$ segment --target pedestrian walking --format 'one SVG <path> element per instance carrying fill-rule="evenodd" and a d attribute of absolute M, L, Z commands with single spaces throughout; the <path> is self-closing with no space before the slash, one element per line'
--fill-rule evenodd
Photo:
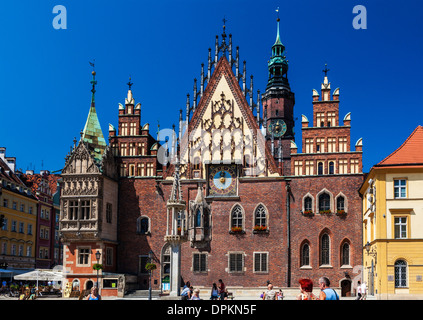
<path fill-rule="evenodd" d="M 264 291 L 263 300 L 276 300 L 276 292 L 277 291 L 273 290 L 273 285 L 270 283 L 269 282 L 268 289 L 265 293 Z"/>
<path fill-rule="evenodd" d="M 219 298 L 218 289 L 216 283 L 213 283 L 212 287 L 211 292 L 210 300 L 217 300 Z"/>
<path fill-rule="evenodd" d="M 297 300 L 317 300 L 317 297 L 312 293 L 313 287 L 313 283 L 311 279 L 301 279 L 299 280 L 300 286 L 300 291 L 301 293 L 297 296 Z"/>
<path fill-rule="evenodd" d="M 358 281 L 357 286 L 357 296 L 356 300 L 362 300 L 362 286 L 360 281 Z"/>
<path fill-rule="evenodd" d="M 183 290 L 180 295 L 181 295 L 181 300 L 187 300 L 191 299 L 191 294 L 192 286 L 184 286 Z"/>
<path fill-rule="evenodd" d="M 366 282 L 363 282 L 361 286 L 361 292 L 362 296 L 361 300 L 366 300 L 367 294 L 367 286 Z"/>
<path fill-rule="evenodd" d="M 319 296 L 319 300 L 339 300 L 339 296 L 338 295 L 334 289 L 330 288 L 330 280 L 326 277 L 324 276 L 319 279 L 319 286 L 321 291 Z"/>

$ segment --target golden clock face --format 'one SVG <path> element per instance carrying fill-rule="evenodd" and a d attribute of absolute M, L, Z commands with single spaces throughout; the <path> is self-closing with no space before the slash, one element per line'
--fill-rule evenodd
<path fill-rule="evenodd" d="M 270 124 L 268 129 L 270 134 L 274 134 L 272 135 L 277 138 L 284 135 L 286 133 L 287 129 L 286 123 L 281 119 L 276 119 L 278 120 L 272 120 Z"/>
<path fill-rule="evenodd" d="M 208 177 L 209 183 L 209 196 L 219 196 L 236 195 L 236 165 L 211 165 L 209 168 L 209 173 Z"/>

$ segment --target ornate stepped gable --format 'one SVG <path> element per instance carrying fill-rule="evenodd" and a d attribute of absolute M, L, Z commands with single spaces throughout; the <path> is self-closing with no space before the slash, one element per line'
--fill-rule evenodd
<path fill-rule="evenodd" d="M 248 104 L 245 96 L 225 55 L 223 55 L 217 63 L 216 67 L 187 127 L 180 144 L 181 160 L 181 177 L 188 179 L 193 177 L 192 169 L 196 166 L 202 168 L 199 177 L 205 178 L 205 164 L 216 163 L 234 163 L 250 167 L 253 176 L 263 176 L 278 175 L 278 170 L 275 161 L 271 155 L 259 126 L 260 122 L 259 116 L 254 116 L 252 109 Z"/>

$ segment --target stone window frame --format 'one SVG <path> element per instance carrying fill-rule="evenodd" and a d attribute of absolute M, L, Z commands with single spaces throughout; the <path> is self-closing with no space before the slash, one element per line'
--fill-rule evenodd
<path fill-rule="evenodd" d="M 335 197 L 334 202 L 335 200 L 335 208 L 337 212 L 338 210 L 338 204 L 337 202 L 339 197 L 343 197 L 344 199 L 344 212 L 348 212 L 348 199 L 345 194 L 342 193 L 342 192 L 338 192 L 340 193 Z"/>
<path fill-rule="evenodd" d="M 254 228 L 256 224 L 256 215 L 257 211 L 260 207 L 264 207 L 263 208 L 265 212 L 265 215 L 264 220 L 265 218 L 265 222 L 264 226 L 268 229 L 269 229 L 269 212 L 267 208 L 264 204 L 260 202 L 260 203 L 257 204 L 253 211 L 253 220 L 252 218 L 253 228 Z"/>
<path fill-rule="evenodd" d="M 147 235 L 151 234 L 151 220 L 148 216 L 144 215 L 140 215 L 137 219 L 136 224 L 136 234 L 143 235 Z M 141 232 L 141 223 L 143 219 L 147 219 L 148 223 L 148 227 L 146 232 Z"/>
<path fill-rule="evenodd" d="M 330 211 L 333 212 L 334 212 L 334 198 L 332 192 L 331 192 L 325 188 L 323 188 L 316 196 L 316 213 L 320 213 L 320 207 L 319 198 L 323 193 L 327 193 L 329 195 L 330 199 Z"/>
<path fill-rule="evenodd" d="M 315 206 L 316 202 L 314 197 L 313 196 L 309 191 L 307 194 L 306 193 L 302 199 L 302 211 L 304 214 L 305 210 L 305 200 L 308 196 L 309 197 L 312 199 L 312 203 L 311 208 L 312 212 L 315 212 Z"/>
<path fill-rule="evenodd" d="M 240 203 L 235 203 L 232 207 L 230 211 L 229 220 L 229 225 L 228 223 L 229 231 L 230 233 L 233 226 L 232 223 L 232 218 L 233 212 L 237 206 L 240 207 L 241 211 L 241 216 L 242 222 L 241 220 L 242 227 L 242 231 L 245 231 L 245 211 L 243 207 Z"/>

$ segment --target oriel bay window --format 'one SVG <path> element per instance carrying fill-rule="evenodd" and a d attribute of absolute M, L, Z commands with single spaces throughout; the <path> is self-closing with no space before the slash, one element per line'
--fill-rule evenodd
<path fill-rule="evenodd" d="M 69 212 L 68 216 L 69 220 L 89 220 L 91 217 L 91 200 L 80 200 L 82 201 L 74 200 L 70 200 L 69 203 Z"/>

